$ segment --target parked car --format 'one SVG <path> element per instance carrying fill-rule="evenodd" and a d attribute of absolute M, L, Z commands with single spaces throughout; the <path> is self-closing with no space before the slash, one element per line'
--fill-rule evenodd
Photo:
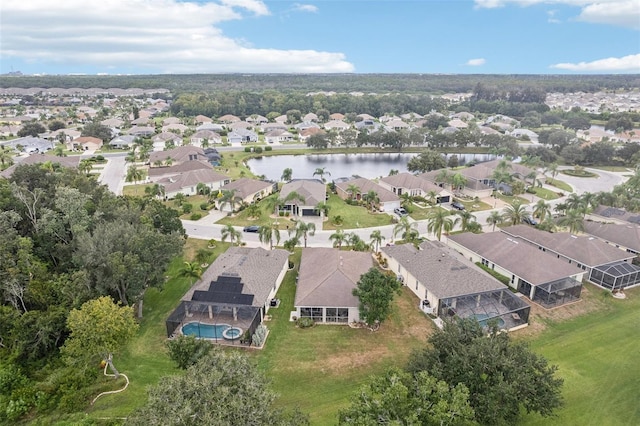
<path fill-rule="evenodd" d="M 524 223 L 534 226 L 538 225 L 538 222 L 531 216 L 526 216 L 522 219 Z"/>
<path fill-rule="evenodd" d="M 244 227 L 243 230 L 245 232 L 250 232 L 255 233 L 259 232 L 259 226 L 255 225 L 251 225 L 251 226 Z"/>
<path fill-rule="evenodd" d="M 459 201 L 455 201 L 451 203 L 452 208 L 456 209 L 457 210 L 465 210 L 465 206 L 461 203 Z"/>
<path fill-rule="evenodd" d="M 394 209 L 394 213 L 398 215 L 399 216 L 405 216 L 408 214 L 406 210 L 402 207 L 398 207 Z"/>

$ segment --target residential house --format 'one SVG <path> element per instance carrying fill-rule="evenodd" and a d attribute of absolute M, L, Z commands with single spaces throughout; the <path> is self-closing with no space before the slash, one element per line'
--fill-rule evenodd
<path fill-rule="evenodd" d="M 579 300 L 582 287 L 582 280 L 586 272 L 575 265 L 563 261 L 548 253 L 541 253 L 536 247 L 502 232 L 496 232 L 480 234 L 467 233 L 448 235 L 447 244 L 475 264 L 479 263 L 509 279 L 509 286 L 546 308 L 552 308 Z"/>
<path fill-rule="evenodd" d="M 201 160 L 197 160 L 193 161 L 188 161 L 173 165 L 167 166 L 167 165 L 151 167 L 148 170 L 148 177 L 151 182 L 157 182 L 162 179 L 173 177 L 186 173 L 198 170 L 211 170 L 214 168 L 207 161 Z"/>
<path fill-rule="evenodd" d="M 311 128 L 321 128 L 319 127 L 321 126 L 314 122 L 308 121 L 304 121 L 302 122 L 297 124 L 293 126 L 293 127 L 299 131 L 300 131 Z"/>
<path fill-rule="evenodd" d="M 17 167 L 21 165 L 39 164 L 50 163 L 52 167 L 56 165 L 69 168 L 77 168 L 81 158 L 80 156 L 72 156 L 62 157 L 47 155 L 45 155 L 43 151 L 39 153 L 35 153 L 23 158 L 18 162 L 12 165 L 6 169 L 0 172 L 0 176 L 9 179 Z"/>
<path fill-rule="evenodd" d="M 124 122 L 122 119 L 116 118 L 109 118 L 104 120 L 103 120 L 99 123 L 107 127 L 119 129 L 123 126 Z"/>
<path fill-rule="evenodd" d="M 254 126 L 253 124 L 246 121 L 238 121 L 226 125 L 227 129 L 232 130 L 230 131 L 239 130 L 245 130 L 253 128 Z"/>
<path fill-rule="evenodd" d="M 640 213 L 629 212 L 624 209 L 601 205 L 598 205 L 590 215 L 594 220 L 610 222 L 618 224 L 640 224 Z"/>
<path fill-rule="evenodd" d="M 227 138 L 228 142 L 232 144 L 246 143 L 253 142 L 258 142 L 258 135 L 254 132 L 250 130 L 241 129 L 237 129 L 228 133 Z"/>
<path fill-rule="evenodd" d="M 304 123 L 305 122 L 318 122 L 319 118 L 318 117 L 315 113 L 308 113 L 302 117 Z"/>
<path fill-rule="evenodd" d="M 448 121 L 449 128 L 450 127 L 454 127 L 452 128 L 460 129 L 467 128 L 468 126 L 468 124 L 464 121 L 458 118 L 455 118 Z"/>
<path fill-rule="evenodd" d="M 251 345 L 251 337 L 266 316 L 288 269 L 289 252 L 281 249 L 267 250 L 262 248 L 230 247 L 227 251 L 220 255 L 204 272 L 199 280 L 183 296 L 179 305 L 166 320 L 167 337 L 183 334 L 185 329 L 191 334 L 199 335 L 202 323 L 209 327 L 220 324 L 223 329 L 233 328 L 236 334 L 222 332 L 222 337 L 214 332 L 207 337 L 213 341 L 229 344 L 238 344 Z"/>
<path fill-rule="evenodd" d="M 337 121 L 341 121 L 345 119 L 345 117 L 343 114 L 339 113 L 333 113 L 329 115 L 329 119 L 332 120 Z"/>
<path fill-rule="evenodd" d="M 67 149 L 72 150 L 76 150 L 85 151 L 89 150 L 94 151 L 99 149 L 103 146 L 103 142 L 100 138 L 83 136 L 75 139 L 67 143 Z"/>
<path fill-rule="evenodd" d="M 237 180 L 225 183 L 226 184 L 219 189 L 222 191 L 234 191 L 235 196 L 239 199 L 240 202 L 248 205 L 258 201 L 271 194 L 272 194 L 277 187 L 277 184 L 270 182 L 247 178 L 241 178 Z M 218 200 L 218 208 L 222 211 L 232 212 L 232 206 L 228 204 L 222 206 Z"/>
<path fill-rule="evenodd" d="M 140 137 L 144 137 L 152 135 L 156 133 L 155 127 L 143 126 L 133 126 L 128 130 L 128 134 Z"/>
<path fill-rule="evenodd" d="M 439 242 L 425 241 L 417 248 L 412 244 L 406 244 L 382 247 L 381 251 L 384 264 L 395 273 L 400 281 L 418 297 L 420 309 L 426 313 L 439 317 L 435 324 L 442 325 L 442 321 L 455 317 L 464 318 L 474 318 L 486 327 L 492 319 L 500 329 L 514 330 L 527 325 L 531 306 L 515 295 L 504 285 L 457 252 Z"/>
<path fill-rule="evenodd" d="M 137 136 L 129 134 L 130 135 L 123 135 L 115 137 L 109 142 L 110 147 L 116 149 L 129 149 L 135 142 Z"/>
<path fill-rule="evenodd" d="M 158 164 L 166 164 L 168 159 L 172 165 L 177 165 L 189 161 L 201 160 L 206 162 L 208 160 L 202 148 L 189 145 L 184 145 L 169 150 L 158 152 L 153 152 L 150 154 L 149 163 L 152 167 Z"/>
<path fill-rule="evenodd" d="M 305 200 L 294 199 L 289 201 L 283 206 L 283 210 L 289 212 L 293 216 L 301 217 L 308 216 L 323 216 L 322 212 L 316 210 L 316 206 L 321 202 L 325 202 L 327 197 L 326 192 L 326 185 L 321 181 L 314 179 L 296 179 L 284 184 L 280 192 L 280 198 L 285 199 L 294 191 L 300 195 Z"/>
<path fill-rule="evenodd" d="M 543 252 L 547 252 L 560 259 L 586 271 L 586 279 L 597 285 L 610 290 L 615 291 L 634 286 L 640 284 L 640 266 L 633 265 L 632 261 L 637 255 L 623 251 L 596 238 L 588 236 L 579 236 L 564 232 L 550 233 L 525 225 L 516 225 L 500 230 L 513 238 L 515 237 L 534 246 Z"/>
<path fill-rule="evenodd" d="M 591 221 L 584 221 L 584 232 L 622 250 L 636 255 L 640 255 L 640 223 L 634 224 L 630 223 L 626 224 L 607 223 L 603 223 Z"/>
<path fill-rule="evenodd" d="M 452 119 L 458 119 L 467 122 L 475 119 L 474 115 L 468 112 L 463 111 L 461 112 L 450 115 Z"/>
<path fill-rule="evenodd" d="M 317 128 L 306 128 L 308 129 L 301 130 L 299 133 L 299 137 L 302 142 L 305 142 L 310 136 L 318 134 L 322 134 L 326 133 L 323 129 Z"/>
<path fill-rule="evenodd" d="M 212 119 L 206 116 L 202 115 L 197 115 L 195 118 L 195 122 L 198 123 L 209 123 L 213 121 Z"/>
<path fill-rule="evenodd" d="M 432 192 L 435 193 L 435 201 L 438 203 L 446 203 L 450 202 L 452 198 L 452 194 L 448 191 L 424 178 L 404 172 L 399 174 L 384 177 L 379 180 L 379 185 L 384 188 L 399 196 L 404 194 L 408 194 L 413 197 L 418 196 L 429 199 Z"/>
<path fill-rule="evenodd" d="M 353 179 L 345 180 L 340 182 L 336 182 L 336 191 L 338 196 L 343 199 L 352 199 L 361 200 L 362 196 L 372 191 L 376 193 L 379 199 L 379 210 L 388 213 L 393 213 L 394 209 L 400 207 L 401 203 L 400 198 L 396 194 L 373 181 L 363 178 L 355 178 Z M 351 194 L 348 190 L 352 185 L 356 186 L 358 190 L 355 194 Z"/>
<path fill-rule="evenodd" d="M 332 130 L 341 131 L 349 129 L 351 126 L 343 121 L 341 120 L 332 120 L 325 123 L 324 123 L 323 127 L 327 130 Z"/>
<path fill-rule="evenodd" d="M 141 116 L 140 117 L 131 121 L 131 124 L 135 126 L 153 126 L 153 119 L 152 121 L 149 117 L 145 117 Z"/>
<path fill-rule="evenodd" d="M 163 132 L 153 136 L 151 139 L 153 146 L 153 151 L 161 151 L 168 148 L 172 146 L 181 146 L 183 141 L 182 138 L 174 133 L 170 132 Z"/>
<path fill-rule="evenodd" d="M 265 124 L 269 122 L 269 120 L 265 117 L 260 115 L 254 114 L 246 118 L 246 122 L 250 123 L 250 124 L 255 126 Z"/>
<path fill-rule="evenodd" d="M 221 174 L 210 168 L 201 168 L 198 164 L 198 169 L 194 170 L 186 171 L 177 175 L 169 176 L 158 179 L 156 182 L 164 188 L 164 194 L 167 199 L 173 198 L 179 193 L 189 196 L 198 194 L 198 184 L 204 184 L 211 190 L 218 190 L 230 180 L 228 176 Z M 175 167 L 188 167 L 184 165 L 179 165 Z M 191 163 L 201 163 L 195 161 Z M 192 164 L 187 165 L 192 167 Z"/>
<path fill-rule="evenodd" d="M 222 138 L 219 134 L 212 130 L 200 130 L 196 132 L 189 138 L 191 145 L 199 147 L 206 147 L 207 145 L 222 144 Z"/>
<path fill-rule="evenodd" d="M 288 126 L 285 124 L 280 122 L 277 122 L 273 123 L 266 123 L 258 126 L 257 128 L 261 131 L 265 133 L 267 133 L 274 130 L 288 130 Z"/>
<path fill-rule="evenodd" d="M 373 260 L 370 253 L 351 251 L 343 251 L 333 248 L 303 248 L 301 257 L 294 304 L 296 310 L 291 314 L 297 318 L 312 318 L 316 323 L 327 324 L 346 324 L 360 321 L 359 308 L 359 298 L 353 295 L 361 276 L 373 267 Z"/>
<path fill-rule="evenodd" d="M 177 123 L 175 124 L 170 124 L 162 126 L 161 131 L 164 132 L 171 132 L 175 133 L 182 134 L 186 131 L 189 130 L 189 127 L 183 124 Z"/>
<path fill-rule="evenodd" d="M 216 123 L 203 123 L 203 124 L 196 127 L 196 132 L 204 130 L 211 131 L 218 133 L 225 131 L 224 127 L 220 124 Z"/>
<path fill-rule="evenodd" d="M 265 141 L 268 143 L 280 143 L 294 140 L 295 136 L 291 133 L 287 131 L 279 130 L 274 130 L 265 134 Z"/>
<path fill-rule="evenodd" d="M 409 128 L 410 127 L 408 124 L 401 120 L 392 120 L 385 123 L 386 127 L 395 131 L 405 130 Z"/>
<path fill-rule="evenodd" d="M 227 114 L 220 117 L 219 117 L 217 121 L 224 124 L 229 124 L 241 121 L 242 120 L 238 117 L 230 114 Z"/>
<path fill-rule="evenodd" d="M 43 153 L 52 149 L 55 147 L 55 142 L 43 138 L 37 137 L 28 136 L 0 142 L 0 145 L 10 148 L 18 152 L 35 153 Z"/>
<path fill-rule="evenodd" d="M 180 118 L 176 117 L 167 117 L 162 121 L 162 125 L 165 126 L 167 126 L 177 124 L 181 124 L 182 122 Z"/>

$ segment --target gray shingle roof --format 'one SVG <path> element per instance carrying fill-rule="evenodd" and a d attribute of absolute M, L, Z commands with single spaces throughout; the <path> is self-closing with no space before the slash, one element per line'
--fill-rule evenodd
<path fill-rule="evenodd" d="M 355 185 L 360 189 L 360 194 L 367 194 L 371 190 L 376 192 L 381 203 L 382 202 L 390 202 L 399 200 L 398 196 L 392 192 L 386 189 L 374 182 L 368 179 L 364 178 L 357 178 L 341 182 L 336 184 L 337 187 L 346 192 L 347 188 L 351 185 Z"/>
<path fill-rule="evenodd" d="M 593 267 L 617 261 L 629 259 L 634 257 L 632 253 L 627 253 L 593 237 L 573 235 L 565 232 L 559 233 L 551 233 L 539 230 L 526 225 L 517 225 L 501 229 L 501 231 L 510 235 L 518 237 L 535 245 L 544 247 L 566 257 L 574 260 L 589 267 Z"/>
<path fill-rule="evenodd" d="M 243 294 L 254 294 L 253 306 L 259 307 L 267 303 L 269 295 L 285 265 L 288 261 L 289 253 L 285 250 L 278 249 L 272 250 L 266 250 L 262 248 L 232 247 L 217 258 L 202 275 L 201 279 L 192 286 L 181 300 L 190 301 L 195 290 L 208 290 L 211 281 L 222 275 L 239 276 L 244 284 Z"/>
<path fill-rule="evenodd" d="M 303 204 L 296 200 L 291 201 L 290 204 L 309 206 L 315 206 L 320 202 L 324 202 L 326 195 L 326 185 L 315 179 L 301 179 L 299 180 L 294 180 L 283 185 L 283 186 L 280 192 L 280 198 L 285 199 L 290 193 L 294 191 L 306 198 L 304 204 Z"/>
<path fill-rule="evenodd" d="M 426 242 L 421 244 L 419 251 L 411 244 L 382 247 L 382 252 L 395 259 L 412 275 L 439 299 L 478 293 L 507 288 L 504 285 L 453 250 L 437 242 Z"/>
<path fill-rule="evenodd" d="M 362 252 L 348 251 L 343 251 L 333 248 L 303 248 L 295 299 L 295 306 L 357 307 L 359 303 L 358 298 L 352 294 L 352 290 L 356 287 L 361 275 L 367 272 L 373 265 L 371 254 Z"/>
<path fill-rule="evenodd" d="M 217 172 L 212 169 L 199 169 L 197 170 L 187 171 L 183 173 L 157 180 L 157 183 L 163 186 L 167 194 L 181 190 L 184 188 L 195 187 L 199 183 L 209 184 L 223 181 L 229 178 L 228 177 Z"/>
<path fill-rule="evenodd" d="M 584 272 L 576 266 L 558 259 L 552 254 L 544 252 L 522 240 L 510 237 L 506 233 L 499 232 L 476 234 L 466 233 L 450 235 L 447 239 L 457 243 L 480 256 L 520 277 L 532 285 L 539 285 L 572 276 Z"/>
<path fill-rule="evenodd" d="M 379 180 L 397 188 L 404 188 L 409 190 L 416 189 L 420 189 L 426 193 L 433 191 L 439 194 L 444 191 L 444 189 L 427 180 L 409 173 L 404 172 L 399 174 L 384 177 Z"/>
<path fill-rule="evenodd" d="M 236 195 L 244 199 L 249 196 L 272 186 L 272 183 L 248 178 L 241 178 L 225 185 L 220 189 L 225 190 L 236 190 Z"/>
<path fill-rule="evenodd" d="M 585 232 L 600 239 L 629 248 L 637 252 L 640 252 L 640 225 L 607 224 L 595 222 L 585 221 L 584 224 L 585 228 Z"/>

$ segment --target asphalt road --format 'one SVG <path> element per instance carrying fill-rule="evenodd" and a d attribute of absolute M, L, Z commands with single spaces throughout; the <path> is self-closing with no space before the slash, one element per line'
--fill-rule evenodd
<path fill-rule="evenodd" d="M 108 186 L 109 190 L 117 195 L 121 195 L 126 175 L 126 165 L 125 160 L 126 154 L 119 154 L 105 155 L 108 160 L 98 180 L 102 183 Z"/>

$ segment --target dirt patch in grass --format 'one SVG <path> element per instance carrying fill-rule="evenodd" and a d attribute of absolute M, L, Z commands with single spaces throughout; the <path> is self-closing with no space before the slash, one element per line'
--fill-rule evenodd
<path fill-rule="evenodd" d="M 611 297 L 606 290 L 601 289 L 591 284 L 583 284 L 583 287 L 580 300 L 570 304 L 552 309 L 546 309 L 528 299 L 526 299 L 531 306 L 529 321 L 529 326 L 514 333 L 516 337 L 532 337 L 536 336 L 553 324 L 565 321 L 592 312 L 608 308 L 605 298 Z"/>

